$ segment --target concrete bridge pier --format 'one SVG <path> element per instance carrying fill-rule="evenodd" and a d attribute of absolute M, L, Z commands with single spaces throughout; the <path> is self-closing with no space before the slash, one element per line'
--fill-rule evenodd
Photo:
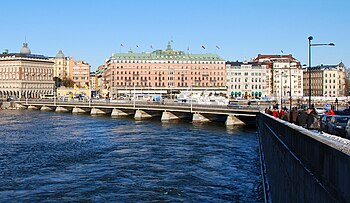
<path fill-rule="evenodd" d="M 174 120 L 179 120 L 180 118 L 174 114 L 170 112 L 164 111 L 162 114 L 161 121 L 164 122 Z"/>
<path fill-rule="evenodd" d="M 112 112 L 111 111 L 110 109 L 103 109 L 95 108 L 95 107 L 91 109 L 90 115 L 104 115 Z"/>
<path fill-rule="evenodd" d="M 211 122 L 211 120 L 202 114 L 196 113 L 193 114 L 192 123 L 202 123 Z"/>
<path fill-rule="evenodd" d="M 28 110 L 38 110 L 39 108 L 35 106 L 30 105 L 29 107 L 28 105 Z"/>
<path fill-rule="evenodd" d="M 67 112 L 71 111 L 66 108 L 58 106 L 58 108 L 57 106 L 55 112 Z"/>
<path fill-rule="evenodd" d="M 27 107 L 21 104 L 17 103 L 15 105 L 17 110 L 18 109 L 26 109 Z"/>
<path fill-rule="evenodd" d="M 53 111 L 55 110 L 51 107 L 45 106 L 46 105 L 42 106 L 40 110 L 43 111 Z"/>
<path fill-rule="evenodd" d="M 80 114 L 87 113 L 90 111 L 85 110 L 82 108 L 75 107 L 72 109 L 72 113 L 75 114 Z"/>
<path fill-rule="evenodd" d="M 225 123 L 226 126 L 232 126 L 245 125 L 245 123 L 239 119 L 237 117 L 233 115 L 229 115 L 229 117 L 228 115 Z"/>
<path fill-rule="evenodd" d="M 161 116 L 160 113 L 161 112 L 153 111 L 148 111 L 140 110 L 136 110 L 134 117 L 135 120 L 140 120 L 149 119 L 155 117 Z"/>
<path fill-rule="evenodd" d="M 172 112 L 164 111 L 162 114 L 161 121 L 164 122 L 172 121 L 176 120 L 180 120 L 186 118 L 190 118 L 190 114 L 185 113 L 181 112 Z"/>
<path fill-rule="evenodd" d="M 115 109 L 115 108 L 112 110 L 111 117 L 115 118 L 120 117 L 125 117 L 130 115 L 133 114 L 133 113 L 125 111 L 124 109 L 124 111 L 119 109 Z"/>

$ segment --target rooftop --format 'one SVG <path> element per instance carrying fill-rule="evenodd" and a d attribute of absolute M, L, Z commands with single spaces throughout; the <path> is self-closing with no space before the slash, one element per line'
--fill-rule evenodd
<path fill-rule="evenodd" d="M 206 61 L 225 61 L 221 57 L 216 54 L 207 53 L 205 54 L 198 54 L 186 53 L 183 51 L 172 50 L 171 46 L 170 42 L 169 42 L 166 50 L 156 50 L 152 52 L 149 52 L 135 53 L 131 50 L 127 53 L 113 53 L 110 59 L 119 60 L 186 60 L 199 61 L 197 60 Z"/>

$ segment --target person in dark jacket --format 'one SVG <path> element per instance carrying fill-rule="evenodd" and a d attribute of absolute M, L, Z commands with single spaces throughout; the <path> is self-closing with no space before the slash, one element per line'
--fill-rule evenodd
<path fill-rule="evenodd" d="M 307 111 L 302 110 L 299 114 L 297 118 L 297 125 L 298 125 L 305 128 L 306 126 L 308 116 L 306 112 Z"/>
<path fill-rule="evenodd" d="M 315 121 L 316 116 L 317 114 L 314 108 L 308 108 L 307 111 L 307 122 L 306 120 L 307 125 L 307 129 L 312 129 L 312 125 Z"/>
<path fill-rule="evenodd" d="M 298 112 L 296 107 L 293 107 L 290 113 L 290 122 L 296 124 L 297 124 L 297 122 Z"/>

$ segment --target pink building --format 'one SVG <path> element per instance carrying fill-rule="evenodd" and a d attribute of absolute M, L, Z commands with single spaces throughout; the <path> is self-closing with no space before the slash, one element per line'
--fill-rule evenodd
<path fill-rule="evenodd" d="M 209 90 L 225 93 L 226 89 L 225 60 L 214 54 L 193 54 L 182 51 L 176 51 L 172 49 L 169 42 L 166 50 L 157 50 L 150 53 L 143 52 L 141 53 L 134 53 L 130 51 L 127 53 L 121 53 L 113 54 L 106 63 L 107 66 L 103 74 L 105 78 L 105 85 L 111 89 L 111 96 L 115 96 L 127 89 L 148 89 L 168 91 L 181 91 L 191 88 L 198 91 Z"/>

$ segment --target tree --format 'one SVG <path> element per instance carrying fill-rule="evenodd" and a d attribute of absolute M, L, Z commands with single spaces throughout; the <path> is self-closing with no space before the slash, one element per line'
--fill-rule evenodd
<path fill-rule="evenodd" d="M 65 78 L 63 79 L 61 84 L 66 87 L 73 87 L 74 83 L 71 79 L 67 78 Z"/>

